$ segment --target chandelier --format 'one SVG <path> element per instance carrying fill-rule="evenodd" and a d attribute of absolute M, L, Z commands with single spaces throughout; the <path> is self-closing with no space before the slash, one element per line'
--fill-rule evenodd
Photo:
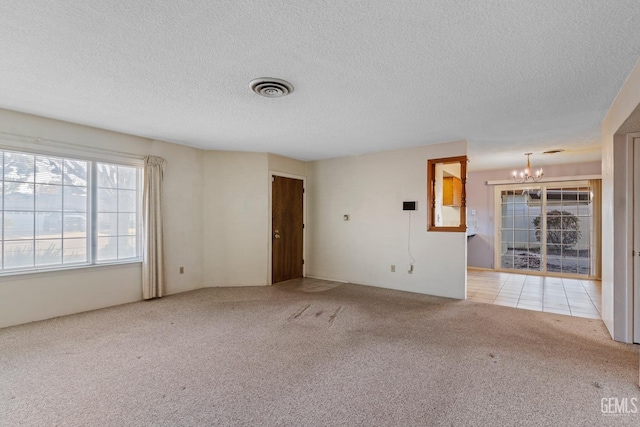
<path fill-rule="evenodd" d="M 531 153 L 524 153 L 527 157 L 527 164 L 526 168 L 518 173 L 517 171 L 514 171 L 512 176 L 514 181 L 518 183 L 523 183 L 529 180 L 536 182 L 540 181 L 543 175 L 543 170 L 541 169 L 535 171 L 534 175 L 531 175 L 530 158 Z"/>

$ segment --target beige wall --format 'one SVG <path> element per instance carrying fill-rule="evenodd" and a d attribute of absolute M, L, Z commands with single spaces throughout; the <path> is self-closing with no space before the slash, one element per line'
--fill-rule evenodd
<path fill-rule="evenodd" d="M 229 286 L 267 286 L 268 254 L 268 243 L 266 238 L 268 234 L 268 155 L 264 153 L 255 153 L 210 151 L 204 154 L 204 175 L 203 180 L 205 185 L 204 204 L 204 287 Z"/>
<path fill-rule="evenodd" d="M 272 154 L 258 153 L 209 151 L 204 154 L 204 176 L 203 180 L 206 190 L 204 196 L 204 283 L 207 287 L 230 286 L 264 286 L 270 284 L 271 236 L 271 172 L 306 177 L 306 163 L 296 160 Z"/>
<path fill-rule="evenodd" d="M 171 294 L 191 290 L 202 287 L 203 281 L 203 236 L 202 232 L 203 216 L 203 202 L 204 184 L 202 178 L 203 151 L 160 141 L 152 141 L 148 154 L 160 156 L 167 160 L 164 176 L 164 199 L 166 264 L 165 268 L 167 292 Z M 184 273 L 180 275 L 180 267 L 184 267 Z"/>
<path fill-rule="evenodd" d="M 426 214 L 427 159 L 466 155 L 466 140 L 449 143 L 349 157 L 311 162 L 307 164 L 308 240 L 307 275 L 317 277 L 455 298 L 466 298 L 466 233 L 427 232 Z M 416 261 L 413 274 L 408 274 L 410 259 L 408 252 L 409 225 L 411 219 L 411 250 Z M 418 201 L 418 210 L 411 213 L 402 210 L 402 201 Z M 396 273 L 389 271 L 392 264 L 396 265 Z M 344 214 L 350 215 L 350 221 L 343 221 Z"/>
<path fill-rule="evenodd" d="M 300 177 L 306 177 L 307 163 L 302 161 L 289 158 L 269 153 L 268 156 L 269 166 L 269 170 L 272 172 L 281 173 L 290 175 L 294 175 Z"/>
<path fill-rule="evenodd" d="M 615 135 L 618 130 L 640 103 L 640 64 L 636 64 L 604 119 L 602 125 L 602 183 L 603 203 L 602 216 L 603 220 L 602 233 L 602 318 L 610 333 L 615 340 L 632 343 L 633 329 L 633 284 L 629 277 L 631 262 L 631 253 L 627 244 L 627 238 L 633 232 L 629 225 L 628 215 L 632 200 L 628 196 L 631 168 L 627 142 L 625 135 Z"/>
<path fill-rule="evenodd" d="M 470 267 L 494 269 L 494 186 L 486 185 L 486 181 L 511 180 L 512 170 L 497 170 L 469 172 L 467 183 L 467 215 L 468 226 L 476 231 L 476 235 L 469 238 L 467 247 L 468 255 L 467 260 Z M 561 165 L 540 165 L 544 168 L 545 178 L 562 177 L 571 177 L 601 174 L 601 162 L 596 162 Z M 471 212 L 475 210 L 475 216 Z"/>
<path fill-rule="evenodd" d="M 202 213 L 201 150 L 176 145 L 5 110 L 0 110 L 0 143 L 5 147 L 22 147 L 33 148 L 34 144 L 20 141 L 25 137 L 59 141 L 66 144 L 37 143 L 39 149 L 90 154 L 96 157 L 109 155 L 98 150 L 120 151 L 140 156 L 152 154 L 164 157 L 167 161 L 165 180 L 165 204 L 166 220 L 165 225 L 167 272 L 167 292 L 171 294 L 202 287 Z M 0 277 L 0 327 L 141 300 L 141 267 L 139 263 L 116 266 L 91 267 L 47 273 L 24 274 Z M 185 266 L 185 274 L 179 275 L 179 266 Z"/>

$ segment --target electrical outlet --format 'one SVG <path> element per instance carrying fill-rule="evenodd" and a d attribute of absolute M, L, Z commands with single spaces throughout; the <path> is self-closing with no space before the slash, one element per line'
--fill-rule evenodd
<path fill-rule="evenodd" d="M 184 274 L 184 268 L 182 265 L 179 270 L 180 274 Z"/>
<path fill-rule="evenodd" d="M 395 272 L 396 271 L 396 267 L 395 265 L 391 265 L 391 272 Z"/>

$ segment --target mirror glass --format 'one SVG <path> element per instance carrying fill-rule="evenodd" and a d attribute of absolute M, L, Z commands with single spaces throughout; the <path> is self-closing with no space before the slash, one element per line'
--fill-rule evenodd
<path fill-rule="evenodd" d="M 466 193 L 465 189 L 466 179 L 466 156 L 439 159 L 428 160 L 428 183 L 429 231 L 466 231 Z"/>

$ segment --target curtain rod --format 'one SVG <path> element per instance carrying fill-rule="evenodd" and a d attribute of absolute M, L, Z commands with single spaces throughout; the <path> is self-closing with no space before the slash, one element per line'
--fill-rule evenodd
<path fill-rule="evenodd" d="M 486 181 L 486 185 L 501 185 L 505 184 L 524 185 L 534 185 L 538 183 L 551 182 L 576 181 L 580 181 L 596 179 L 602 179 L 602 175 L 598 174 L 594 174 L 592 175 L 566 176 L 558 177 L 545 177 L 537 182 L 532 182 L 518 183 L 513 181 L 513 179 L 497 180 L 490 180 Z"/>
<path fill-rule="evenodd" d="M 32 137 L 4 132 L 0 132 L 0 138 L 10 140 L 16 142 L 20 142 L 30 144 L 40 144 L 45 143 L 61 147 L 61 148 L 68 147 L 91 153 L 110 155 L 117 155 L 139 160 L 143 160 L 146 156 L 127 152 L 88 146 L 80 144 L 37 137 Z"/>

